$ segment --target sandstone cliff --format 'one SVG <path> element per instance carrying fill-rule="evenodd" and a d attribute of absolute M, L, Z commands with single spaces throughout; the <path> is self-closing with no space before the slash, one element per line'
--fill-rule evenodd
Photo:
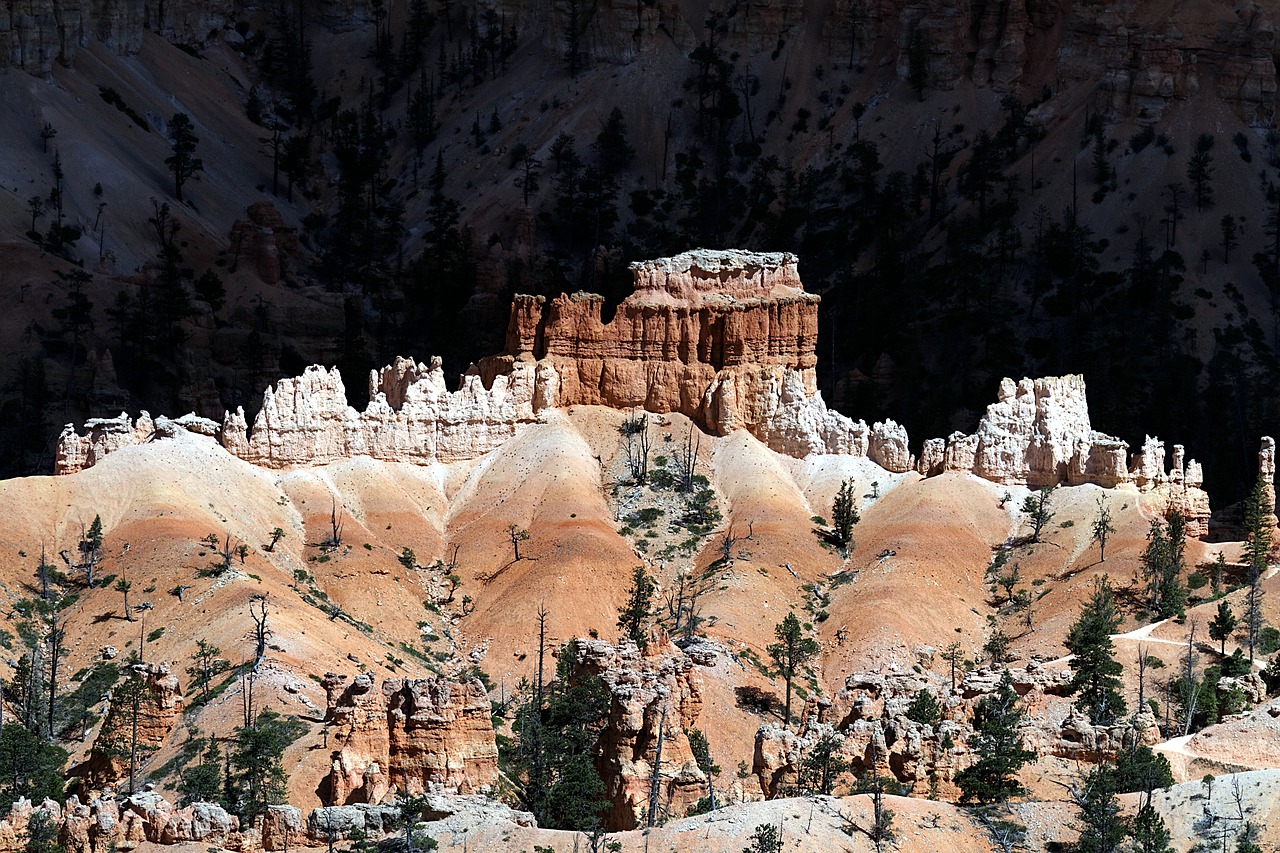
<path fill-rule="evenodd" d="M 399 789 L 414 794 L 436 789 L 469 793 L 489 790 L 497 778 L 497 747 L 486 693 L 480 682 L 456 683 L 441 677 L 419 680 L 389 679 L 376 689 L 372 674 L 363 674 L 351 679 L 330 673 L 324 679 L 328 708 L 326 717 L 334 743 L 330 772 L 323 786 L 326 801 L 334 804 L 379 803 Z"/>
<path fill-rule="evenodd" d="M 988 3 L 975 0 L 837 0 L 812 32 L 806 26 L 813 11 L 797 0 L 746 0 L 722 23 L 721 48 L 745 56 L 809 50 L 831 61 L 865 66 L 892 65 L 899 79 L 908 80 L 913 58 L 925 68 L 928 88 L 951 89 L 967 82 L 999 92 L 1035 96 L 1046 86 L 1058 88 L 1079 84 L 1097 88 L 1099 105 L 1116 113 L 1154 119 L 1173 101 L 1209 91 L 1234 106 L 1246 121 L 1264 125 L 1274 113 L 1277 75 L 1271 57 L 1275 43 L 1275 10 L 1260 3 L 1176 3 L 1171 7 L 1131 2 L 1033 0 L 1023 3 Z M 641 4 L 605 0 L 585 10 L 580 47 L 596 62 L 627 63 L 667 42 L 686 55 L 706 37 L 702 8 L 670 0 Z M 486 5 L 517 21 L 523 31 L 540 31 L 543 42 L 562 56 L 567 48 L 568 23 L 562 9 L 525 0 L 486 0 Z"/>
<path fill-rule="evenodd" d="M 174 0 L 154 4 L 136 0 L 22 0 L 5 4 L 0 11 L 0 68 L 16 67 L 38 75 L 49 74 L 54 61 L 70 65 L 79 51 L 95 39 L 114 52 L 124 56 L 140 51 L 144 30 L 150 30 L 180 44 L 202 44 L 234 19 L 233 5 L 225 0 Z"/>

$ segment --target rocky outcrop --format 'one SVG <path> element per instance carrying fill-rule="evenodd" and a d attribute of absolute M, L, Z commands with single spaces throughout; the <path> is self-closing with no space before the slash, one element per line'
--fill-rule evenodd
<path fill-rule="evenodd" d="M 86 422 L 84 435 L 79 434 L 73 424 L 67 424 L 59 438 L 56 449 L 54 474 L 70 474 L 91 467 L 108 454 L 124 447 L 146 443 L 158 439 L 173 438 L 183 431 L 217 438 L 221 433 L 221 427 L 215 422 L 191 413 L 175 419 L 159 416 L 154 419 L 144 410 L 135 422 L 122 412 L 117 418 L 92 419 Z"/>
<path fill-rule="evenodd" d="M 548 409 L 585 405 L 682 413 L 716 436 L 744 429 L 776 451 L 799 458 L 822 453 L 866 457 L 892 473 L 916 470 L 924 476 L 964 470 L 995 483 L 1032 486 L 1091 483 L 1109 487 L 1128 485 L 1159 494 L 1165 506 L 1182 509 L 1193 537 L 1206 534 L 1209 509 L 1200 466 L 1174 446 L 1172 468 L 1166 468 L 1163 443 L 1150 437 L 1130 462 L 1126 442 L 1092 429 L 1082 376 L 1003 380 L 976 433 L 926 441 L 917 464 L 905 429 L 890 419 L 868 426 L 827 408 L 816 386 L 817 296 L 804 291 L 794 254 L 696 250 L 672 257 L 632 264 L 634 291 L 605 323 L 602 297 L 583 293 L 545 298 L 517 294 L 510 310 L 505 354 L 481 360 L 462 377 L 459 391 L 448 391 L 439 358 L 428 365 L 402 358 L 369 375 L 369 404 L 362 413 L 349 406 L 338 369 L 310 367 L 303 374 L 268 387 L 251 430 L 243 409 L 226 414 L 221 428 L 193 416 L 171 423 L 218 436 L 226 449 L 244 460 L 271 468 L 318 465 L 354 456 L 421 464 L 475 458 L 500 446 L 522 425 L 541 421 Z M 92 465 L 105 454 L 174 428 L 144 415 L 135 425 L 127 417 L 89 422 L 85 436 L 68 427 L 59 442 L 57 472 L 70 473 Z"/>
<path fill-rule="evenodd" d="M 46 813 L 57 830 L 57 841 L 67 853 L 108 853 L 115 850 L 130 850 L 145 842 L 164 845 L 201 843 L 228 850 L 257 849 L 256 831 L 241 833 L 238 819 L 216 804 L 198 803 L 179 809 L 149 787 L 121 800 L 108 793 L 85 804 L 74 794 L 61 806 L 48 800 L 38 806 L 23 798 L 16 801 L 0 822 L 0 852 L 12 853 L 22 849 L 30 818 L 37 810 Z"/>
<path fill-rule="evenodd" d="M 324 844 L 359 837 L 376 838 L 396 831 L 402 827 L 399 806 L 393 803 L 385 805 L 359 804 L 316 808 L 309 813 L 306 823 L 306 833 L 310 842 Z M 460 836 L 477 825 L 493 825 L 503 823 L 526 827 L 537 827 L 533 814 L 514 809 L 486 795 L 451 795 L 427 794 L 422 817 L 446 831 L 457 829 Z"/>
<path fill-rule="evenodd" d="M 1130 485 L 1144 492 L 1157 492 L 1163 507 L 1179 509 L 1188 520 L 1187 529 L 1189 536 L 1202 537 L 1208 533 L 1209 497 L 1203 490 L 1203 472 L 1198 462 L 1186 459 L 1182 445 L 1174 445 L 1171 467 L 1166 468 L 1165 444 L 1150 436 L 1130 461 L 1127 442 L 1092 429 L 1082 375 L 1034 379 L 1001 380 L 997 402 L 990 405 L 973 436 L 955 432 L 945 441 L 936 438 L 926 442 L 916 469 L 925 477 L 948 471 L 968 471 L 995 483 L 1035 487 L 1092 483 L 1108 488 Z"/>
<path fill-rule="evenodd" d="M 130 771 L 130 756 L 133 745 L 135 706 L 136 710 L 137 753 L 139 765 L 166 742 L 181 716 L 184 706 L 178 680 L 168 663 L 132 664 L 128 677 L 117 685 L 112 694 L 109 709 L 88 757 L 79 774 L 83 777 L 83 789 L 100 790 L 128 778 Z M 141 692 L 135 705 L 133 691 L 136 686 Z"/>
<path fill-rule="evenodd" d="M 371 673 L 351 678 L 330 673 L 323 679 L 329 703 L 326 718 L 336 747 L 331 755 L 331 770 L 324 784 L 325 800 L 336 804 L 381 803 L 397 789 L 416 794 L 429 791 L 486 792 L 497 779 L 497 749 L 486 691 L 478 680 L 460 684 L 441 677 L 417 680 L 389 679 L 378 688 Z"/>
<path fill-rule="evenodd" d="M 653 642 L 643 652 L 627 640 L 616 646 L 601 640 L 579 639 L 566 649 L 571 653 L 572 677 L 598 676 L 608 688 L 611 698 L 608 719 L 599 739 L 596 765 L 606 789 L 605 796 L 609 803 L 607 825 L 615 831 L 644 826 L 652 796 L 657 765 L 658 800 L 664 813 L 678 818 L 708 793 L 708 780 L 694 758 L 685 732 L 696 727 L 702 704 L 701 684 L 695 666 L 713 664 L 713 658 L 691 656 L 668 642 Z"/>
<path fill-rule="evenodd" d="M 256 464 L 274 468 L 321 464 L 354 456 L 426 464 L 480 456 L 511 438 L 519 425 L 540 420 L 535 409 L 535 386 L 553 381 L 536 364 L 517 361 L 486 385 L 477 371 L 464 375 L 459 391 L 448 391 L 439 359 L 433 359 L 429 366 L 398 357 L 393 364 L 370 374 L 370 403 L 362 413 L 349 406 L 339 370 L 309 367 L 300 378 L 282 380 L 264 393 L 263 404 L 250 431 L 242 408 L 226 415 L 222 430 L 222 443 L 231 453 Z"/>
<path fill-rule="evenodd" d="M 232 226 L 230 240 L 234 264 L 244 264 L 252 267 L 263 282 L 273 285 L 279 283 L 290 260 L 298 254 L 298 241 L 295 229 L 287 226 L 278 209 L 270 201 L 261 201 L 248 206 L 246 212 L 248 220 L 237 219 Z"/>
<path fill-rule="evenodd" d="M 819 28 L 806 29 L 806 6 L 797 0 L 748 0 L 735 5 L 735 14 L 722 18 L 719 49 L 747 56 L 777 55 L 796 44 L 805 55 L 819 53 L 826 60 L 865 66 L 892 65 L 901 80 L 909 80 L 913 62 L 924 66 L 928 89 L 953 89 L 966 82 L 998 92 L 1037 96 L 1047 86 L 1059 89 L 1078 84 L 1096 87 L 1102 107 L 1116 113 L 1156 119 L 1171 102 L 1209 91 L 1233 105 L 1246 121 L 1263 126 L 1275 112 L 1276 72 L 1271 59 L 1275 44 L 1275 9 L 1263 4 L 1180 4 L 1172 10 L 1135 2 L 1033 0 L 1023 3 L 989 3 L 970 0 L 838 0 L 824 15 Z M 604 0 L 584 10 L 579 45 L 585 55 L 598 62 L 630 63 L 658 44 L 671 42 L 685 56 L 706 36 L 702 12 L 670 0 L 635 5 L 619 0 Z M 486 0 L 524 31 L 541 31 L 543 43 L 562 56 L 568 47 L 565 11 L 527 0 Z"/>
<path fill-rule="evenodd" d="M 1272 520 L 1275 524 L 1275 500 L 1276 496 L 1275 481 L 1275 439 L 1269 436 L 1264 436 L 1261 440 L 1261 444 L 1258 456 L 1258 475 L 1263 485 L 1263 491 L 1272 509 Z"/>
<path fill-rule="evenodd" d="M 952 691 L 949 681 L 932 672 L 907 670 L 892 664 L 877 671 L 852 673 L 835 696 L 811 698 L 806 704 L 798 732 L 769 723 L 757 731 L 753 769 L 767 798 L 795 790 L 805 758 L 819 741 L 826 739 L 855 775 L 873 769 L 907 786 L 915 794 L 952 798 L 959 795 L 954 776 L 974 761 L 968 743 L 973 733 L 973 714 L 979 700 L 995 691 L 1007 671 L 1026 715 L 1019 731 L 1025 745 L 1039 752 L 1077 761 L 1094 761 L 1099 750 L 1110 757 L 1132 742 L 1151 745 L 1161 740 L 1156 718 L 1147 710 L 1116 726 L 1092 726 L 1087 717 L 1061 699 L 1070 680 L 1070 670 L 1050 668 L 1032 660 L 1026 667 L 1003 669 L 983 667 L 967 672 Z M 932 693 L 939 706 L 939 720 L 923 724 L 906 716 L 912 701 L 922 690 Z"/>

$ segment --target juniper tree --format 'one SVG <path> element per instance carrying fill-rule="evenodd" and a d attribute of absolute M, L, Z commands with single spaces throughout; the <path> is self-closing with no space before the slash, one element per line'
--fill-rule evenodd
<path fill-rule="evenodd" d="M 1121 693 L 1123 686 L 1120 676 L 1124 667 L 1114 658 L 1114 646 L 1111 636 L 1122 622 L 1110 584 L 1105 577 L 1096 579 L 1091 597 L 1084 605 L 1078 619 L 1071 628 L 1064 644 L 1072 654 L 1070 665 L 1072 677 L 1068 687 L 1069 694 L 1077 695 L 1076 707 L 1087 714 L 1094 725 L 1109 725 L 1125 716 L 1126 705 Z"/>

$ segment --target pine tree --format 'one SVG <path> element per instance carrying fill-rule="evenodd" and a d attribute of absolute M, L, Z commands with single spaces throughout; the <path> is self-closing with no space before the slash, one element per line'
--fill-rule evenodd
<path fill-rule="evenodd" d="M 743 848 L 743 853 L 781 853 L 784 845 L 779 827 L 772 824 L 760 824 L 755 829 L 750 839 L 750 846 Z"/>
<path fill-rule="evenodd" d="M 1122 622 L 1110 584 L 1105 577 L 1095 579 L 1094 591 L 1083 607 L 1080 616 L 1068 633 L 1064 646 L 1073 654 L 1070 664 L 1073 675 L 1068 689 L 1070 693 L 1078 696 L 1075 706 L 1088 715 L 1093 725 L 1109 725 L 1124 716 L 1127 710 L 1121 691 L 1123 687 L 1120 677 L 1123 667 L 1114 657 L 1114 646 L 1111 636 Z"/>
<path fill-rule="evenodd" d="M 599 159 L 600 167 L 605 174 L 616 174 L 629 166 L 636 156 L 635 148 L 630 145 L 627 136 L 627 128 L 624 114 L 620 108 L 614 107 L 607 118 L 605 124 L 592 145 L 592 149 Z"/>
<path fill-rule="evenodd" d="M 555 680 L 542 691 L 530 689 L 528 699 L 517 715 L 514 727 L 521 739 L 512 760 L 521 772 L 523 805 L 535 815 L 539 826 L 587 832 L 598 825 L 602 809 L 606 806 L 604 785 L 595 769 L 594 758 L 599 734 L 610 711 L 611 695 L 597 676 L 573 676 L 572 663 L 576 656 L 575 646 L 571 642 L 561 651 Z"/>
<path fill-rule="evenodd" d="M 1097 503 L 1097 513 L 1092 524 L 1092 539 L 1100 544 L 1100 562 L 1106 562 L 1105 552 L 1108 536 L 1115 531 L 1109 506 L 1104 498 L 1099 497 Z"/>
<path fill-rule="evenodd" d="M 775 626 L 775 636 L 779 642 L 766 647 L 785 683 L 784 724 L 789 726 L 793 679 L 800 671 L 803 665 L 819 653 L 820 647 L 816 640 L 806 636 L 800 623 L 794 613 L 789 612 L 782 622 Z"/>
<path fill-rule="evenodd" d="M 13 802 L 24 797 L 38 804 L 47 798 L 62 801 L 67 752 L 53 743 L 38 736 L 19 723 L 7 721 L 0 730 L 0 812 L 7 813 Z M 13 700 L 13 695 L 6 690 L 6 700 Z"/>
<path fill-rule="evenodd" d="M 976 801 L 983 804 L 999 802 L 1022 793 L 1024 789 L 1016 779 L 1017 771 L 1037 757 L 1035 752 L 1024 748 L 1018 729 L 1025 713 L 1018 706 L 1018 697 L 1013 688 L 1011 676 L 1006 670 L 995 692 L 979 700 L 974 713 L 974 734 L 968 743 L 978 757 L 975 763 L 958 773 L 954 778 L 962 793 L 962 801 Z"/>
<path fill-rule="evenodd" d="M 1213 203 L 1213 190 L 1211 182 L 1214 171 L 1212 164 L 1213 158 L 1211 152 L 1214 145 L 1214 136 L 1203 132 L 1197 139 L 1187 164 L 1186 177 L 1192 188 L 1198 210 Z"/>
<path fill-rule="evenodd" d="M 1245 504 L 1244 523 L 1246 534 L 1244 553 L 1248 567 L 1249 588 L 1246 597 L 1243 618 L 1243 625 L 1249 650 L 1250 660 L 1254 659 L 1258 636 L 1264 626 L 1262 611 L 1263 590 L 1261 584 L 1262 577 L 1266 570 L 1272 546 L 1272 514 L 1274 510 L 1264 478 L 1260 473 Z"/>
<path fill-rule="evenodd" d="M 1230 605 L 1227 601 L 1223 600 L 1219 602 L 1215 617 L 1210 622 L 1208 628 L 1210 637 L 1220 642 L 1220 654 L 1225 657 L 1225 641 L 1230 637 L 1238 622 L 1237 618 L 1234 614 Z"/>
<path fill-rule="evenodd" d="M 194 132 L 194 126 L 189 116 L 182 112 L 174 114 L 169 123 L 169 131 L 172 138 L 172 155 L 164 161 L 173 174 L 176 200 L 184 202 L 183 187 L 187 180 L 203 170 L 202 160 L 194 156 L 199 139 Z"/>
<path fill-rule="evenodd" d="M 237 728 L 235 743 L 230 755 L 230 764 L 237 772 L 234 786 L 238 795 L 237 802 L 229 804 L 240 816 L 251 818 L 261 815 L 269 804 L 283 802 L 287 789 L 288 776 L 283 764 L 283 750 L 305 730 L 305 725 L 296 719 L 284 717 L 268 708 L 259 712 L 250 725 Z"/>
<path fill-rule="evenodd" d="M 1184 611 L 1187 591 L 1181 579 L 1185 566 L 1185 518 L 1176 510 L 1169 514 L 1164 524 L 1158 519 L 1152 519 L 1148 534 L 1148 541 L 1142 556 L 1142 570 L 1146 580 L 1148 608 L 1153 616 L 1163 619 L 1179 615 Z"/>
<path fill-rule="evenodd" d="M 1040 543 L 1043 530 L 1055 514 L 1050 508 L 1052 496 L 1057 487 L 1047 486 L 1029 494 L 1024 501 L 1022 511 L 1028 515 L 1033 529 L 1032 542 Z"/>
<path fill-rule="evenodd" d="M 860 521 L 853 490 L 852 480 L 844 480 L 841 485 L 833 501 L 832 508 L 832 529 L 829 537 L 832 543 L 841 548 L 847 548 L 852 540 L 852 527 Z"/>
<path fill-rule="evenodd" d="M 653 599 L 656 589 L 655 581 L 648 576 L 643 567 L 636 567 L 633 571 L 633 579 L 626 604 L 618 609 L 619 618 L 616 626 L 640 648 L 647 646 L 647 630 L 649 618 L 653 607 Z"/>
<path fill-rule="evenodd" d="M 223 789 L 222 778 L 222 755 L 216 737 L 210 737 L 207 742 L 207 746 L 201 754 L 201 759 L 199 763 L 183 770 L 177 788 L 179 795 L 179 806 L 184 807 L 196 802 L 219 803 Z"/>
<path fill-rule="evenodd" d="M 1111 780 L 1110 768 L 1104 761 L 1088 773 L 1079 786 L 1071 787 L 1071 795 L 1079 812 L 1080 832 L 1075 849 L 1076 853 L 1116 853 L 1129 832 L 1128 821 L 1120 814 L 1120 807 Z"/>

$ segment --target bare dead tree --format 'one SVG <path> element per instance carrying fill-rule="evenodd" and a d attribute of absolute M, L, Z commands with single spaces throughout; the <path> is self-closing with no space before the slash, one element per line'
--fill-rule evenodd
<path fill-rule="evenodd" d="M 267 639 L 271 634 L 268 624 L 267 595 L 263 594 L 251 596 L 249 604 L 249 612 L 254 623 L 255 647 L 255 660 L 253 668 L 256 673 L 265 655 Z M 255 612 L 255 604 L 259 609 Z"/>
<path fill-rule="evenodd" d="M 648 428 L 647 415 L 636 416 L 633 409 L 631 416 L 624 420 L 620 428 L 629 473 L 633 482 L 637 485 L 643 485 L 647 480 L 651 442 L 651 436 Z"/>
<path fill-rule="evenodd" d="M 673 455 L 676 468 L 678 490 L 686 493 L 694 491 L 694 481 L 698 458 L 700 451 L 701 431 L 697 431 L 696 440 L 694 427 L 690 425 L 686 438 L 682 446 L 677 447 Z"/>
<path fill-rule="evenodd" d="M 341 540 L 342 524 L 336 512 L 336 497 L 331 498 L 331 537 L 323 544 L 330 547 L 337 547 L 341 545 Z"/>
<path fill-rule="evenodd" d="M 1150 664 L 1151 657 L 1145 644 L 1139 644 L 1137 657 L 1138 673 L 1138 699 L 1137 706 L 1140 712 L 1145 703 L 1145 692 L 1146 672 Z"/>
<path fill-rule="evenodd" d="M 544 659 L 546 646 L 547 624 L 549 613 L 544 603 L 540 603 L 537 613 L 538 627 L 538 652 L 537 675 L 537 707 L 541 708 L 544 686 Z"/>
<path fill-rule="evenodd" d="M 665 721 L 667 710 L 665 701 L 660 714 L 658 729 L 658 735 L 655 747 L 655 755 L 650 782 L 650 790 L 647 821 L 647 825 L 650 829 L 655 826 L 657 822 L 661 782 L 662 753 L 666 732 Z"/>

